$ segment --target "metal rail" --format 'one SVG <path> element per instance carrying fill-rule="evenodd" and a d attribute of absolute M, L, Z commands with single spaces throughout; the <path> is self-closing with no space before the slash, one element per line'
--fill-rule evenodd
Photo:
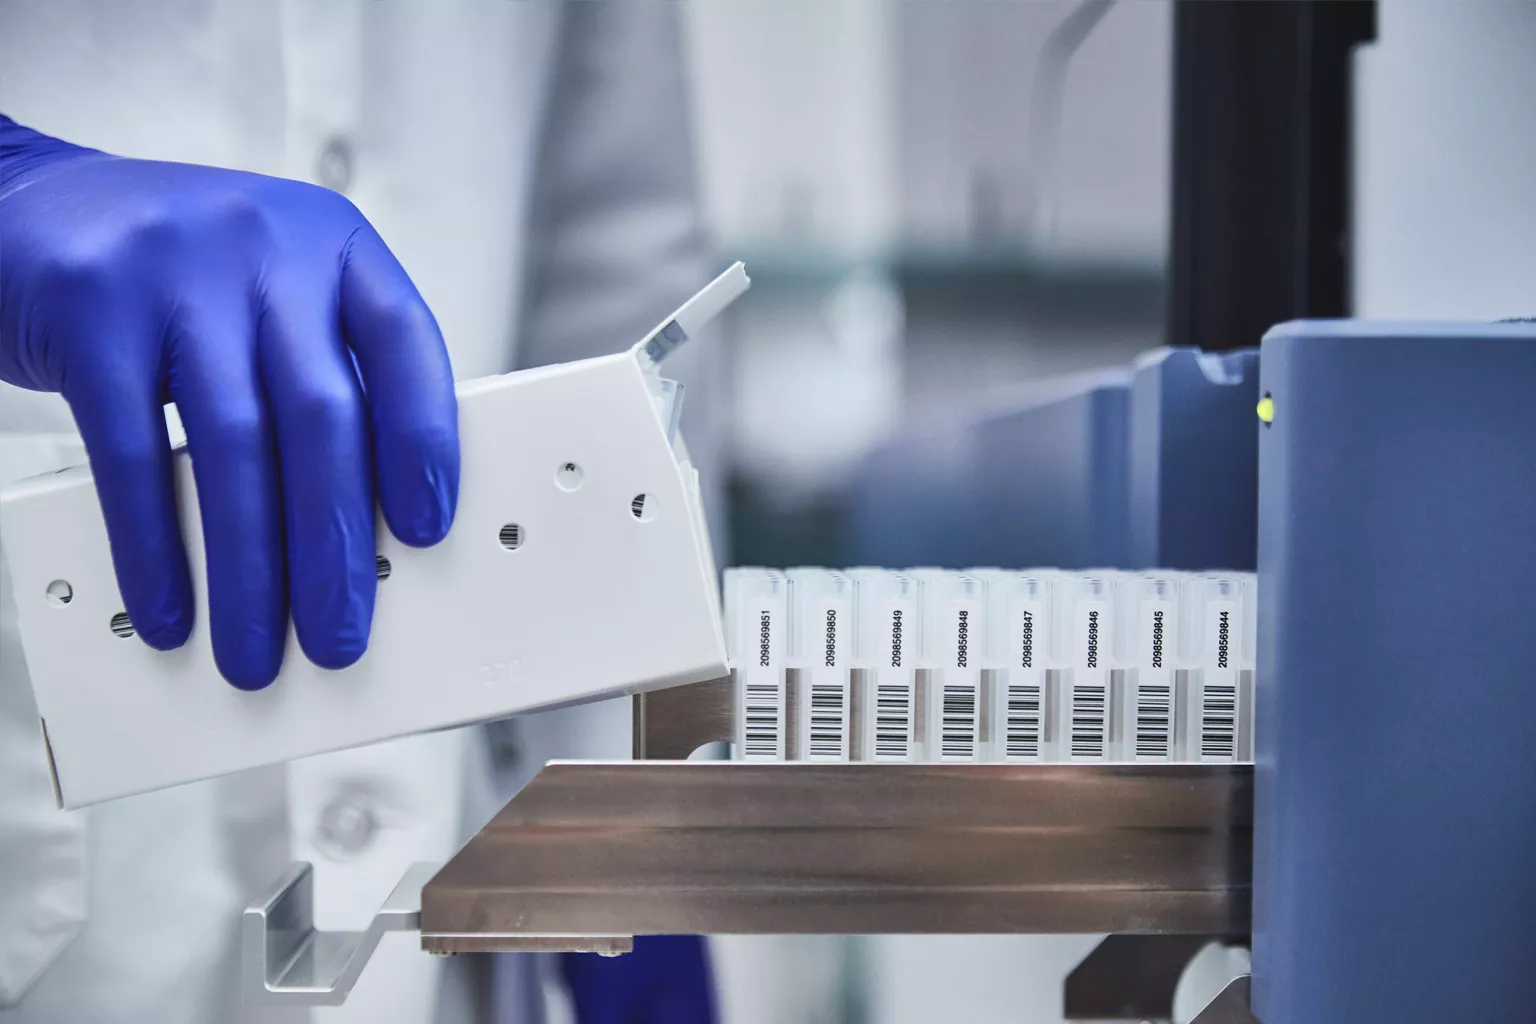
<path fill-rule="evenodd" d="M 1252 772 L 1248 766 L 746 764 L 713 762 L 553 762 L 424 887 L 421 904 L 422 946 L 431 951 L 618 948 L 635 933 L 1081 933 L 1241 935 L 1248 931 L 1251 860 Z"/>

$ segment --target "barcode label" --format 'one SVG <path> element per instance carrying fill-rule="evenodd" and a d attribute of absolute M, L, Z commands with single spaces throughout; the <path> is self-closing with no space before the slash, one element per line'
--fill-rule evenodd
<path fill-rule="evenodd" d="M 778 760 L 784 756 L 784 705 L 782 684 L 777 682 L 748 682 L 743 689 L 743 721 L 742 744 L 743 760 Z"/>
<path fill-rule="evenodd" d="M 841 760 L 847 757 L 848 688 L 846 683 L 826 683 L 812 682 L 809 687 L 809 721 L 807 749 L 809 758 Z"/>
<path fill-rule="evenodd" d="M 1200 748 L 1202 759 L 1230 760 L 1235 757 L 1237 724 L 1236 716 L 1237 688 L 1235 683 L 1207 683 L 1203 690 L 1201 712 Z"/>
<path fill-rule="evenodd" d="M 1239 632 L 1241 621 L 1241 607 L 1235 600 L 1213 600 L 1207 602 L 1204 667 L 1223 669 L 1236 668 L 1236 658 L 1241 649 L 1241 638 Z"/>
<path fill-rule="evenodd" d="M 1165 682 L 1138 684 L 1135 711 L 1135 753 L 1138 758 L 1168 759 L 1171 755 L 1172 741 L 1172 686 Z"/>
<path fill-rule="evenodd" d="M 907 683 L 877 683 L 874 689 L 875 701 L 874 757 L 878 760 L 908 760 L 910 755 L 913 717 L 913 688 Z"/>
<path fill-rule="evenodd" d="M 1074 683 L 1071 688 L 1070 717 L 1070 755 L 1074 758 L 1102 758 L 1105 754 L 1107 739 L 1107 685 L 1100 683 Z"/>
<path fill-rule="evenodd" d="M 744 632 L 742 647 L 742 664 L 752 664 L 759 668 L 766 669 L 782 665 L 784 603 L 780 600 L 776 602 L 766 601 L 751 608 L 751 619 L 739 625 Z"/>
<path fill-rule="evenodd" d="M 1075 666 L 1079 668 L 1098 669 L 1107 667 L 1108 643 L 1109 636 L 1108 625 L 1109 602 L 1100 600 L 1080 600 L 1077 605 L 1077 618 Z"/>
<path fill-rule="evenodd" d="M 940 745 L 940 760 L 971 760 L 975 758 L 978 742 L 978 687 L 973 683 L 946 683 L 941 686 Z"/>
<path fill-rule="evenodd" d="M 1044 620 L 1044 603 L 1036 601 L 1018 602 L 1014 610 L 1011 632 L 1012 638 L 1011 648 L 1015 656 L 1015 667 L 1028 670 L 1038 667 L 1039 654 L 1044 641 L 1045 631 L 1040 625 Z"/>
<path fill-rule="evenodd" d="M 1011 759 L 1038 759 L 1040 755 L 1042 736 L 1043 710 L 1042 689 L 1038 683 L 1011 683 L 1006 687 L 1005 726 L 1005 757 Z"/>

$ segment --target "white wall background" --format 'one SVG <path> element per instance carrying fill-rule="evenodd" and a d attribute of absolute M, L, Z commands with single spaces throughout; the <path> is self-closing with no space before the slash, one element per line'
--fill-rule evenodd
<path fill-rule="evenodd" d="M 1511 0 L 1448 4 L 1424 0 L 1379 0 L 1378 42 L 1357 54 L 1356 78 L 1354 307 L 1363 317 L 1484 320 L 1536 315 L 1536 4 Z"/>
<path fill-rule="evenodd" d="M 1003 385 L 1038 375 L 1120 363 L 1158 342 L 1159 319 L 1133 325 L 1034 323 L 989 311 L 911 321 L 888 272 L 892 261 L 915 255 L 932 263 L 1015 259 L 1047 267 L 1091 264 L 1160 272 L 1168 238 L 1171 3 L 1143 0 L 1113 7 L 1071 61 L 1061 95 L 1058 142 L 1046 164 L 1029 151 L 1028 115 L 1040 49 L 1076 1 L 927 3 L 884 0 L 700 0 L 687 6 L 703 186 L 709 223 L 725 257 L 745 259 L 762 284 L 739 308 L 732 340 L 733 463 L 747 476 L 772 481 L 772 493 L 788 504 L 834 489 L 845 468 L 908 414 L 924 415 L 965 399 L 979 379 Z M 800 278 L 788 291 L 768 284 L 787 275 Z M 1049 166 L 1044 190 L 1031 186 Z"/>
<path fill-rule="evenodd" d="M 1039 155 L 1028 152 L 1028 116 L 1040 48 L 1076 3 L 1072 1 L 927 3 L 895 0 L 700 0 L 688 7 L 704 190 L 711 223 L 722 243 L 757 250 L 788 246 L 845 254 L 875 253 L 896 245 L 962 247 L 973 241 L 978 191 L 994 190 L 1003 223 L 987 226 L 1022 242 Z M 1114 7 L 1074 56 L 1059 107 L 1061 130 L 1048 191 L 1054 227 L 1046 241 L 1050 255 L 1161 262 L 1166 244 L 1169 152 L 1171 4 L 1164 0 L 1140 0 Z"/>
<path fill-rule="evenodd" d="M 1072 59 L 1058 104 L 1059 134 L 1052 152 L 1031 152 L 1030 114 L 1042 46 L 1076 3 L 905 3 L 896 5 L 899 78 L 896 82 L 902 232 L 919 244 L 949 248 L 963 245 L 977 234 L 1035 245 L 1053 259 L 1162 262 L 1167 238 L 1171 44 L 1171 3 L 1159 2 L 1119 3 L 1103 18 Z"/>
<path fill-rule="evenodd" d="M 728 246 L 764 250 L 787 247 L 861 253 L 887 247 L 894 227 L 891 82 L 894 78 L 891 30 L 897 6 L 885 0 L 704 0 L 687 5 L 705 203 L 716 237 Z"/>

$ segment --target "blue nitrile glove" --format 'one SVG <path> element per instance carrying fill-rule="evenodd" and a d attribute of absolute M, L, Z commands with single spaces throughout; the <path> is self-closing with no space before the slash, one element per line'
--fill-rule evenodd
<path fill-rule="evenodd" d="M 221 673 L 243 690 L 265 687 L 279 671 L 290 608 L 303 652 L 318 665 L 335 669 L 356 662 L 367 646 L 375 594 L 375 484 L 388 528 L 405 543 L 425 547 L 445 536 L 455 511 L 459 472 L 456 404 L 449 361 L 436 321 L 402 268 L 364 217 L 342 195 L 304 183 L 209 167 L 119 158 L 48 138 L 0 116 L 0 379 L 34 390 L 61 392 L 72 410 L 90 458 L 126 611 L 140 637 L 157 649 L 184 644 L 194 617 L 186 557 L 179 538 L 163 402 L 175 401 L 186 429 L 205 535 L 212 647 Z"/>
<path fill-rule="evenodd" d="M 561 954 L 562 971 L 572 999 L 578 1024 L 715 1024 L 718 1018 L 705 940 L 698 936 L 636 936 L 632 953 L 610 958 L 588 953 Z"/>

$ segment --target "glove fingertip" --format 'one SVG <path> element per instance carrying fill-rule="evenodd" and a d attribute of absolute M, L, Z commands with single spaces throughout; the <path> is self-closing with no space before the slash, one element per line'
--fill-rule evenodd
<path fill-rule="evenodd" d="M 152 585 L 125 595 L 130 621 L 141 640 L 156 651 L 169 651 L 183 646 L 189 637 L 194 619 L 193 604 L 183 565 L 169 571 L 158 573 Z"/>
<path fill-rule="evenodd" d="M 374 533 L 368 511 L 362 511 L 360 528 L 350 531 L 345 546 L 350 553 L 343 567 L 333 571 L 318 570 L 316 566 L 306 566 L 292 578 L 292 610 L 296 636 L 301 650 L 310 662 L 322 669 L 337 670 L 349 667 L 362 658 L 368 647 L 377 588 Z"/>
<path fill-rule="evenodd" d="M 214 649 L 215 661 L 220 673 L 231 686 L 244 691 L 259 691 L 270 685 L 277 677 L 283 661 L 283 646 L 280 639 L 257 627 L 249 627 L 233 637 L 214 632 Z"/>
<path fill-rule="evenodd" d="M 458 486 L 458 468 L 455 461 L 451 466 L 441 462 L 425 464 L 419 476 L 406 486 L 391 486 L 387 481 L 382 488 L 381 499 L 385 520 L 391 531 L 401 542 L 414 547 L 427 547 L 437 544 L 446 537 L 452 525 L 456 509 Z"/>
<path fill-rule="evenodd" d="M 322 645 L 301 645 L 307 659 L 320 668 L 328 670 L 340 670 L 355 664 L 366 652 L 369 637 L 365 632 L 362 636 L 348 635 L 334 637 Z"/>
<path fill-rule="evenodd" d="M 155 624 L 138 630 L 141 639 L 149 646 L 158 651 L 168 651 L 177 649 L 184 645 L 189 637 L 191 629 L 191 615 L 184 615 L 170 621 Z"/>

